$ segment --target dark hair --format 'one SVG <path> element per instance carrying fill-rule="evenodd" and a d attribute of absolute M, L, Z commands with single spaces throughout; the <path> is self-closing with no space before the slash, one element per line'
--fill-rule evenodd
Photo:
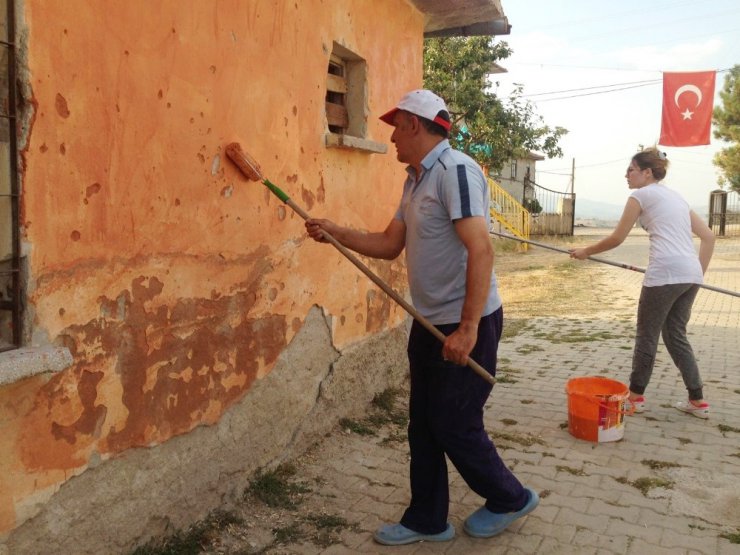
<path fill-rule="evenodd" d="M 655 147 L 647 147 L 633 156 L 632 161 L 642 170 L 650 169 L 654 178 L 659 181 L 665 177 L 669 164 L 665 152 L 661 152 Z"/>
<path fill-rule="evenodd" d="M 446 139 L 450 136 L 448 130 L 443 127 L 439 124 L 433 121 L 408 111 L 404 110 L 403 111 L 410 115 L 412 115 L 418 119 L 423 127 L 431 134 L 440 136 Z"/>
<path fill-rule="evenodd" d="M 432 134 L 441 136 L 446 139 L 450 136 L 448 130 L 443 127 L 439 124 L 428 119 L 423 117 L 417 116 L 422 124 L 428 132 Z"/>

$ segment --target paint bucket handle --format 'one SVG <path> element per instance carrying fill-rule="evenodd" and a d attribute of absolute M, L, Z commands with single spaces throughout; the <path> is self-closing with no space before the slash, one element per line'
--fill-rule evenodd
<path fill-rule="evenodd" d="M 626 398 L 622 395 L 589 395 L 577 392 L 572 392 L 572 391 L 567 394 L 574 396 L 580 397 L 590 402 L 598 404 L 602 408 L 611 413 L 632 416 L 635 412 L 634 402 L 630 400 L 628 396 Z M 630 408 L 626 410 L 617 410 L 604 403 L 620 401 L 623 400 L 630 405 Z M 603 401 L 598 398 L 604 398 Z"/>

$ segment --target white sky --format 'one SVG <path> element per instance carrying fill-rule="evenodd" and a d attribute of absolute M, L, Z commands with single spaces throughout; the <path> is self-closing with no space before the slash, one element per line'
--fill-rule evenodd
<path fill-rule="evenodd" d="M 497 94 L 507 96 L 514 82 L 522 84 L 526 95 L 657 79 L 655 84 L 602 94 L 547 101 L 542 99 L 583 94 L 589 90 L 528 98 L 547 125 L 566 127 L 570 133 L 561 140 L 564 157 L 537 163 L 536 183 L 554 190 L 569 191 L 571 164 L 575 158 L 575 193 L 581 198 L 623 205 L 628 194 L 624 173 L 632 155 L 639 150 L 639 145 L 653 145 L 659 140 L 662 102 L 662 72 L 723 70 L 740 63 L 740 2 L 732 0 L 627 0 L 606 2 L 602 0 L 502 0 L 503 9 L 512 27 L 511 35 L 497 38 L 508 43 L 514 52 L 509 58 L 500 62 L 509 72 L 492 76 L 499 84 Z M 709 192 L 718 188 L 716 167 L 710 162 L 714 154 L 724 145 L 712 136 L 710 145 L 694 147 L 662 147 L 671 163 L 665 182 L 682 193 L 692 206 L 700 207 L 708 205 Z M 716 107 L 726 74 L 717 73 L 715 89 Z"/>

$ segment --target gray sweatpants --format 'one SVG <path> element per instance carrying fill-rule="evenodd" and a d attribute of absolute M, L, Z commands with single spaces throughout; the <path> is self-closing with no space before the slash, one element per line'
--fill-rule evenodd
<path fill-rule="evenodd" d="M 679 369 L 691 400 L 703 399 L 702 383 L 694 354 L 686 334 L 686 330 L 694 300 L 699 289 L 697 284 L 674 284 L 652 287 L 642 287 L 638 308 L 636 336 L 629 390 L 637 394 L 643 394 L 649 382 L 653 370 L 659 337 L 662 331 L 663 341 L 674 363 Z"/>

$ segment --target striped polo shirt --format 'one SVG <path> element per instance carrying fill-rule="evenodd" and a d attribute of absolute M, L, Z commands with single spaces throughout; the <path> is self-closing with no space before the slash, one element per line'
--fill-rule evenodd
<path fill-rule="evenodd" d="M 467 257 L 467 251 L 454 229 L 454 221 L 465 217 L 483 216 L 490 225 L 488 184 L 479 165 L 467 155 L 451 148 L 449 141 L 443 140 L 428 153 L 421 163 L 423 169 L 420 181 L 416 182 L 416 172 L 411 166 L 407 167 L 408 176 L 404 184 L 403 195 L 395 218 L 404 222 L 406 229 L 405 249 L 410 290 L 413 306 L 434 325 L 459 323 L 465 296 Z M 488 298 L 482 316 L 488 316 L 502 305 L 497 289 L 495 273 L 491 272 Z"/>

